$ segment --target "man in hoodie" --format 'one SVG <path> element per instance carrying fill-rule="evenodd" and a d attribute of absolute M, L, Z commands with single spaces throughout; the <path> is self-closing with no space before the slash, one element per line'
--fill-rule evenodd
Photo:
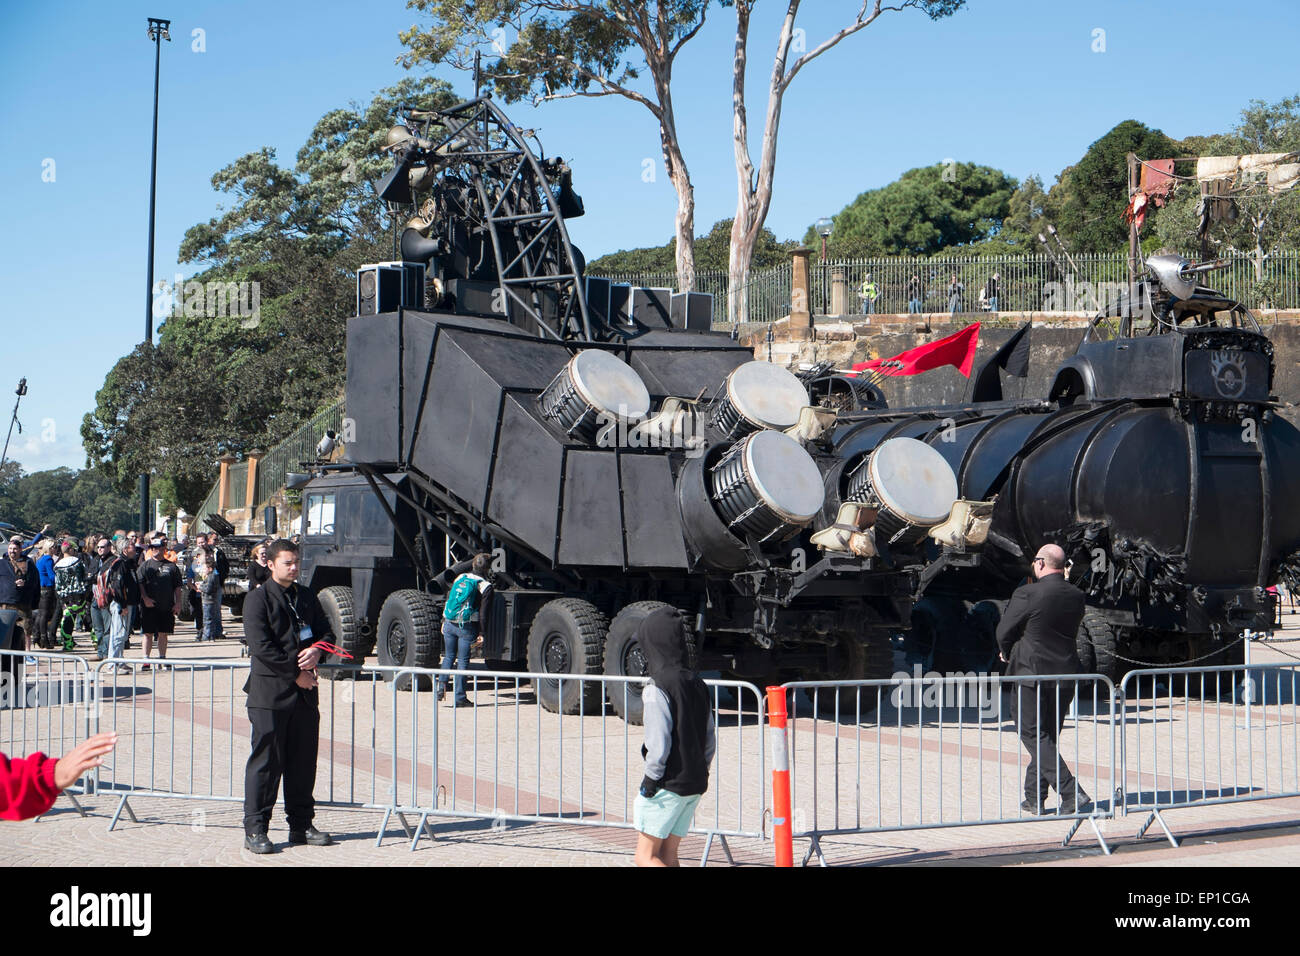
<path fill-rule="evenodd" d="M 677 850 L 682 837 L 688 832 L 697 805 L 708 785 L 708 773 L 716 746 L 715 730 L 708 688 L 688 663 L 687 623 L 678 609 L 664 606 L 648 614 L 639 627 L 637 637 L 651 682 L 642 689 L 645 743 L 641 751 L 646 762 L 645 773 L 634 808 L 634 823 L 640 835 L 635 856 L 637 866 L 678 866 Z"/>

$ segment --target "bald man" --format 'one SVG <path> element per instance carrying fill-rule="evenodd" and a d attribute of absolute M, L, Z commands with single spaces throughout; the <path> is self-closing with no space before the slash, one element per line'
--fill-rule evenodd
<path fill-rule="evenodd" d="M 1035 580 L 1016 589 L 997 628 L 997 642 L 1009 676 L 1079 674 L 1080 665 L 1076 653 L 1076 637 L 1085 609 L 1084 594 L 1064 578 L 1065 554 L 1059 546 L 1050 543 L 1040 548 L 1031 566 Z M 1021 808 L 1030 813 L 1042 813 L 1050 785 L 1059 794 L 1061 813 L 1086 812 L 1092 802 L 1059 755 L 1056 742 L 1075 693 L 1074 682 L 1038 681 L 1017 684 L 1017 717 L 1019 735 L 1030 756 L 1024 784 L 1025 799 Z"/>

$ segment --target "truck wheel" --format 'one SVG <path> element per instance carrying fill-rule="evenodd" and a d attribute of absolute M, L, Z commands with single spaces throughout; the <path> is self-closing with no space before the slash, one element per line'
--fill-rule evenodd
<path fill-rule="evenodd" d="M 1123 662 L 1117 657 L 1120 630 L 1095 611 L 1087 610 L 1084 615 L 1076 640 L 1079 650 L 1080 663 L 1085 672 L 1094 672 L 1106 677 L 1116 684 L 1122 679 L 1124 672 Z M 1091 650 L 1091 661 L 1085 661 L 1084 654 Z"/>
<path fill-rule="evenodd" d="M 636 638 L 637 629 L 648 615 L 659 608 L 672 606 L 658 601 L 640 601 L 626 606 L 616 615 L 610 625 L 604 649 L 604 674 L 615 676 L 645 676 L 647 672 L 645 660 Z M 641 725 L 643 721 L 643 710 L 641 696 L 642 684 L 609 683 L 607 691 L 612 710 L 630 724 Z M 695 668 L 697 654 L 693 634 L 688 631 L 687 656 L 688 666 Z"/>
<path fill-rule="evenodd" d="M 601 672 L 603 647 L 608 629 L 606 617 L 588 601 L 572 598 L 558 598 L 542 606 L 533 619 L 528 640 L 528 668 L 535 673 L 573 674 L 577 676 L 596 675 Z M 602 688 L 599 682 L 592 681 L 539 679 L 535 681 L 538 701 L 548 711 L 567 714 L 582 713 L 593 715 L 601 713 Z"/>
<path fill-rule="evenodd" d="M 353 656 L 350 660 L 334 654 L 326 656 L 325 663 L 340 667 L 326 670 L 324 675 L 332 679 L 352 679 L 356 677 L 357 670 L 375 645 L 373 634 L 367 639 L 361 637 L 355 615 L 352 588 L 345 586 L 332 586 L 323 589 L 318 595 L 320 606 L 329 623 L 334 637 L 332 642 Z"/>
<path fill-rule="evenodd" d="M 377 627 L 376 646 L 379 665 L 387 667 L 437 668 L 441 621 L 439 606 L 430 594 L 415 589 L 404 589 L 392 593 L 384 602 Z M 385 672 L 385 680 L 394 682 L 397 690 L 428 690 L 434 685 L 431 675 L 402 675 L 398 678 L 391 672 Z"/>

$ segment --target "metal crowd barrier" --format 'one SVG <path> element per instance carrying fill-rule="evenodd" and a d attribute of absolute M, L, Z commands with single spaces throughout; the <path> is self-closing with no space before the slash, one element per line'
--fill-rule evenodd
<path fill-rule="evenodd" d="M 1162 814 L 1171 809 L 1300 796 L 1300 735 L 1297 728 L 1297 664 L 1272 664 L 1142 670 L 1129 672 L 1120 684 L 1122 707 L 1121 766 L 1123 813 L 1144 812 L 1148 814 L 1137 836 L 1142 837 L 1153 823 L 1158 823 L 1172 846 L 1179 845 Z M 1262 742 L 1262 755 L 1256 759 L 1255 742 Z"/>
<path fill-rule="evenodd" d="M 1114 816 L 1116 707 L 1113 683 L 1099 675 L 1064 675 L 1051 679 L 972 674 L 842 682 L 791 682 L 782 686 L 787 696 L 789 773 L 794 836 L 811 840 L 803 863 L 815 855 L 826 865 L 820 838 L 835 835 L 1053 820 L 1072 821 L 1063 843 L 1068 844 L 1085 820 L 1105 853 L 1111 852 L 1095 821 Z M 1054 755 L 1041 738 L 1035 739 L 1033 758 L 1058 770 L 1066 763 L 1095 803 L 1077 813 L 1058 804 L 1042 813 L 1021 809 L 1030 754 L 1020 741 L 1020 731 L 1029 724 L 1049 724 L 1052 711 L 1067 712 Z M 1024 695 L 1027 709 L 1022 713 L 1015 700 Z"/>
<path fill-rule="evenodd" d="M 496 828 L 512 822 L 546 822 L 602 828 L 633 828 L 633 806 L 644 769 L 641 729 L 617 717 L 646 679 L 609 676 L 576 676 L 471 670 L 463 673 L 472 708 L 452 708 L 454 670 L 410 669 L 400 672 L 419 689 L 396 696 L 392 739 L 403 741 L 395 813 L 415 848 L 422 834 L 435 835 L 428 822 L 438 817 L 491 819 Z M 708 790 L 698 806 L 691 832 L 707 836 L 701 864 L 706 864 L 715 839 L 731 861 L 727 837 L 763 838 L 766 788 L 763 695 L 752 683 L 708 679 L 717 744 Z M 579 683 L 578 713 L 560 715 L 537 706 L 534 681 L 553 681 L 558 695 Z M 432 688 L 440 674 L 448 679 L 446 701 L 439 705 Z M 420 816 L 414 829 L 406 823 L 407 814 Z"/>
<path fill-rule="evenodd" d="M 100 730 L 114 730 L 119 737 L 117 748 L 101 770 L 101 791 L 121 795 L 108 829 L 114 829 L 124 810 L 133 822 L 138 822 L 130 801 L 142 797 L 243 803 L 245 769 L 251 741 L 243 684 L 251 663 L 246 659 L 153 659 L 106 660 L 95 667 L 94 690 Z M 319 681 L 320 731 L 316 790 L 318 807 L 388 810 L 393 800 L 392 747 L 377 719 L 379 697 L 392 698 L 392 684 L 382 682 L 385 672 L 397 672 L 397 668 L 354 669 L 359 679 Z M 321 665 L 322 678 L 333 668 Z"/>
<path fill-rule="evenodd" d="M 414 849 L 423 833 L 436 837 L 429 821 L 436 818 L 490 819 L 496 827 L 511 821 L 554 822 L 594 827 L 633 827 L 632 807 L 643 772 L 641 729 L 618 718 L 610 698 L 635 696 L 644 680 L 614 677 L 568 677 L 474 670 L 461 672 L 474 704 L 468 708 L 451 707 L 454 671 L 354 666 L 322 669 L 320 743 L 316 787 L 317 807 L 384 810 L 376 842 L 381 845 L 395 815 Z M 120 797 L 108 828 L 115 828 L 123 812 L 137 822 L 131 801 L 139 797 L 241 803 L 250 736 L 242 687 L 250 665 L 247 660 L 167 660 L 162 667 L 156 659 L 107 660 L 95 667 L 92 691 L 98 729 L 118 732 L 119 745 L 101 771 L 100 791 Z M 730 860 L 729 836 L 763 837 L 765 794 L 762 696 L 752 684 L 711 680 L 717 748 L 709 790 L 699 806 L 693 831 L 706 836 L 704 863 L 717 839 Z M 559 715 L 537 706 L 533 678 L 587 686 L 579 714 Z M 439 675 L 448 679 L 447 700 L 438 703 L 432 689 Z M 420 822 L 413 828 L 406 817 L 417 814 Z"/>
<path fill-rule="evenodd" d="M 94 732 L 93 682 L 87 662 L 78 655 L 58 652 L 0 650 L 0 751 L 11 757 L 23 757 L 39 751 L 56 758 L 62 756 Z M 96 787 L 96 772 L 91 772 L 64 791 L 82 817 L 87 814 L 75 795 L 93 794 Z"/>

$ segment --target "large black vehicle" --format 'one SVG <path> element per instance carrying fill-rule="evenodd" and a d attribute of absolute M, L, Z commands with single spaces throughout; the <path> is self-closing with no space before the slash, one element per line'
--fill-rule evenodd
<path fill-rule="evenodd" d="M 1137 663 L 1232 662 L 1241 660 L 1243 631 L 1269 629 L 1274 615 L 1267 587 L 1283 579 L 1293 583 L 1300 568 L 1300 512 L 1291 505 L 1300 495 L 1300 432 L 1279 414 L 1273 390 L 1273 347 L 1248 310 L 1195 280 L 1214 265 L 1194 266 L 1174 255 L 1151 258 L 1136 295 L 1120 297 L 1092 321 L 1074 355 L 1059 366 L 1047 397 L 1037 401 L 1000 401 L 995 370 L 994 394 L 955 406 L 864 411 L 843 416 L 834 438 L 836 453 L 853 460 L 902 435 L 934 448 L 954 468 L 964 498 L 998 498 L 979 568 L 939 572 L 914 610 L 909 647 L 938 671 L 997 666 L 993 632 L 1003 603 L 1029 572 L 1029 562 L 1042 543 L 1059 542 L 1072 562 L 1070 577 L 1089 597 L 1077 645 L 1082 666 L 1114 678 Z"/>
<path fill-rule="evenodd" d="M 707 332 L 707 301 L 585 277 L 580 253 L 569 243 L 565 221 L 583 212 L 563 161 L 538 158 L 489 98 L 434 113 L 415 112 L 390 135 L 397 168 L 379 187 L 382 197 L 419 207 L 401 238 L 403 262 L 361 269 L 357 315 L 347 321 L 346 458 L 303 487 L 303 580 L 317 591 L 342 645 L 359 659 L 376 646 L 380 663 L 428 667 L 436 662 L 441 603 L 456 565 L 481 552 L 493 554 L 495 587 L 485 614 L 485 656 L 491 664 L 554 674 L 643 674 L 635 633 L 640 620 L 664 603 L 683 609 L 694 623 L 698 665 L 749 678 L 887 676 L 892 670 L 891 634 L 906 625 L 922 576 L 936 567 L 975 561 L 979 506 L 957 500 L 955 475 L 941 457 L 915 440 L 886 443 L 863 461 L 849 497 L 827 478 L 844 466 L 828 442 L 837 411 L 813 406 L 804 380 L 761 361 L 726 335 Z M 537 695 L 547 709 L 569 712 L 600 706 L 595 684 L 542 680 Z M 960 525 L 941 549 L 930 535 L 956 515 Z M 636 720 L 641 702 L 616 696 L 613 708 Z"/>

